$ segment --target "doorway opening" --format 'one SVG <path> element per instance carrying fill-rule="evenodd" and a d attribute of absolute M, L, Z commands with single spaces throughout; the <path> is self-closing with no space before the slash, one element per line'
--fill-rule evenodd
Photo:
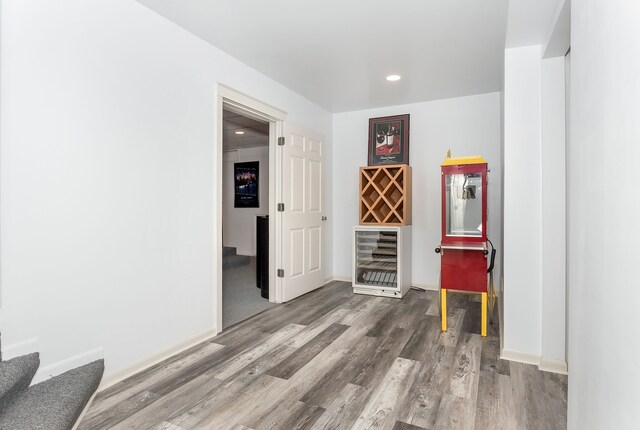
<path fill-rule="evenodd" d="M 214 234 L 216 271 L 214 287 L 215 295 L 215 328 L 218 333 L 240 317 L 223 319 L 223 263 L 224 245 L 227 249 L 225 258 L 234 255 L 252 254 L 234 243 L 223 212 L 227 211 L 226 219 L 235 216 L 229 209 L 243 209 L 255 205 L 251 187 L 240 189 L 257 171 L 258 207 L 244 226 L 251 234 L 252 241 L 258 255 L 258 216 L 268 215 L 268 256 L 262 261 L 268 261 L 265 277 L 268 281 L 268 296 L 271 303 L 286 302 L 322 286 L 324 281 L 324 223 L 327 219 L 324 210 L 324 138 L 318 134 L 285 121 L 285 112 L 232 89 L 222 84 L 218 84 L 217 110 L 216 169 L 214 198 L 215 202 Z M 233 148 L 224 149 L 225 135 L 246 136 L 248 130 L 239 130 L 239 127 L 249 128 L 252 124 L 258 129 L 268 127 L 266 159 L 263 163 L 242 165 L 243 162 L 252 162 L 238 149 L 234 155 Z M 235 181 L 235 172 L 239 173 L 238 192 L 225 182 Z M 225 114 L 230 123 L 225 131 Z M 262 297 L 255 283 L 254 292 Z M 254 264 L 259 265 L 261 260 L 257 256 Z M 247 311 L 245 319 L 253 314 Z M 244 131 L 244 135 L 235 132 Z"/>
<path fill-rule="evenodd" d="M 216 120 L 217 128 L 215 149 L 216 163 L 216 174 L 213 179 L 215 184 L 214 203 L 216 207 L 215 217 L 212 221 L 214 225 L 214 255 L 216 271 L 213 288 L 214 288 L 215 328 L 218 333 L 231 324 L 229 320 L 223 325 L 223 222 L 223 201 L 224 197 L 223 176 L 224 165 L 233 161 L 225 161 L 223 146 L 225 140 L 224 111 L 246 118 L 268 124 L 268 162 L 259 167 L 258 175 L 263 178 L 257 186 L 268 193 L 259 198 L 261 214 L 269 214 L 268 230 L 269 234 L 267 275 L 268 279 L 269 303 L 281 303 L 280 278 L 276 277 L 276 268 L 279 263 L 279 254 L 282 240 L 279 228 L 279 213 L 277 212 L 278 184 L 281 179 L 279 172 L 278 137 L 282 132 L 282 125 L 286 113 L 276 108 L 230 88 L 222 84 L 217 85 L 217 109 Z M 231 208 L 235 204 L 235 195 L 231 194 L 228 204 Z M 262 300 L 262 294 L 254 283 L 255 292 Z M 232 171 L 227 182 L 233 183 L 233 173 Z M 233 129 L 232 135 L 236 137 L 235 126 L 231 125 Z M 241 120 L 241 126 L 246 126 L 246 120 Z M 227 159 L 232 160 L 234 155 L 226 155 Z M 249 228 L 252 233 L 255 228 L 252 224 Z M 227 240 L 226 245 L 234 245 Z M 226 252 L 233 253 L 233 249 Z"/>
<path fill-rule="evenodd" d="M 223 123 L 222 211 L 222 330 L 276 305 L 269 301 L 269 175 L 269 141 L 270 125 L 268 121 L 251 116 L 231 106 L 223 105 Z"/>

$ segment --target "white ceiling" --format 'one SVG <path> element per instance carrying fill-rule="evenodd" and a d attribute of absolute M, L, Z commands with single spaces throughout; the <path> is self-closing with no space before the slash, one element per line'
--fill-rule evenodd
<path fill-rule="evenodd" d="M 244 148 L 249 148 L 269 145 L 269 122 L 259 121 L 225 109 L 223 112 L 223 149 L 225 152 Z M 240 135 L 235 133 L 239 131 L 244 133 Z"/>
<path fill-rule="evenodd" d="M 506 37 L 506 48 L 512 48 L 533 45 L 543 44 L 549 37 L 555 23 L 555 18 L 559 14 L 562 7 L 565 3 L 570 3 L 570 0 L 509 0 L 508 17 L 508 23 Z"/>
<path fill-rule="evenodd" d="M 143 4 L 250 66 L 333 112 L 338 112 L 498 91 L 502 89 L 502 73 L 507 14 L 507 0 L 400 0 L 392 2 L 385 0 L 318 1 L 284 0 L 259 1 L 253 0 L 137 0 Z M 393 73 L 400 74 L 404 79 L 395 83 L 386 82 L 385 77 Z"/>

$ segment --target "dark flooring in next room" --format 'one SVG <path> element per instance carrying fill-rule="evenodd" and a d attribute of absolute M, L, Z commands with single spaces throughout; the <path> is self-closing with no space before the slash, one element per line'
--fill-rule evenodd
<path fill-rule="evenodd" d="M 441 333 L 436 292 L 410 291 L 402 300 L 352 294 L 350 283 L 334 282 L 314 292 L 250 318 L 219 335 L 99 393 L 79 429 L 256 429 L 390 429 L 395 430 L 450 429 L 566 429 L 567 377 L 543 372 L 534 366 L 500 360 L 497 320 L 490 328 L 487 339 L 479 335 L 480 308 L 474 297 L 463 295 L 449 295 L 449 331 Z"/>

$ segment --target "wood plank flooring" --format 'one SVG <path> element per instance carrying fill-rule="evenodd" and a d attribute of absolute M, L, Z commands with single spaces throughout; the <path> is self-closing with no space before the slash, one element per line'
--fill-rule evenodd
<path fill-rule="evenodd" d="M 80 425 L 80 430 L 117 429 L 184 430 L 199 429 L 261 430 L 266 429 L 387 429 L 394 430 L 477 429 L 566 429 L 567 377 L 540 371 L 534 366 L 500 360 L 497 317 L 486 338 L 479 336 L 480 304 L 472 295 L 449 295 L 449 330 L 445 334 L 440 331 L 437 293 L 412 290 L 401 300 L 352 294 L 351 283 L 335 282 L 300 298 L 268 310 L 228 329 L 219 335 L 100 392 Z"/>

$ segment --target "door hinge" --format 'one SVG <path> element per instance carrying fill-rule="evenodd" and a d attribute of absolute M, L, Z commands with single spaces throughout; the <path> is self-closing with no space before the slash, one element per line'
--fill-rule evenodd
<path fill-rule="evenodd" d="M 284 277 L 284 270 L 282 269 L 277 269 L 277 277 L 282 278 Z"/>
<path fill-rule="evenodd" d="M 278 137 L 278 146 L 284 146 L 285 144 L 285 138 L 283 135 L 282 137 Z"/>
<path fill-rule="evenodd" d="M 280 212 L 284 212 L 284 203 L 278 203 L 277 206 L 277 211 Z"/>

